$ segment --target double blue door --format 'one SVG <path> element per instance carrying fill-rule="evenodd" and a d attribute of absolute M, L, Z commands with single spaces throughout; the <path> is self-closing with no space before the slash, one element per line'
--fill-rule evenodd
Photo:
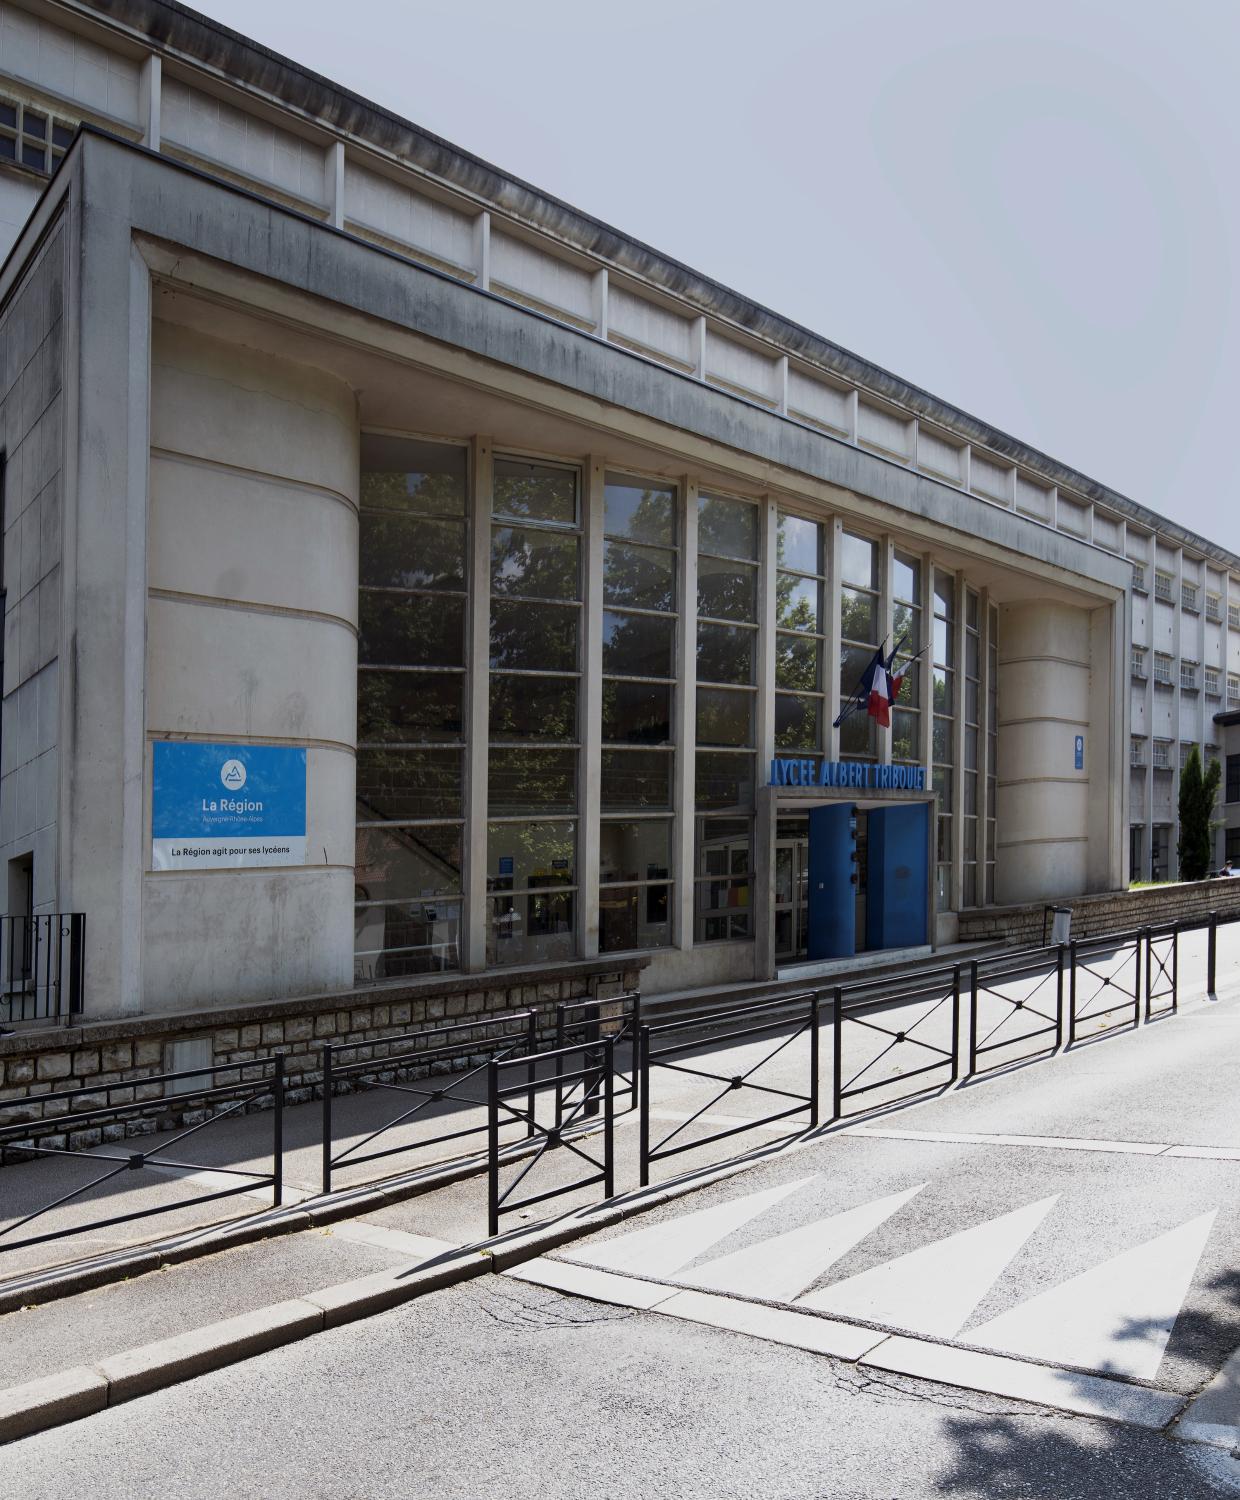
<path fill-rule="evenodd" d="M 864 943 L 869 950 L 925 944 L 928 938 L 929 803 L 897 803 L 867 811 L 868 857 Z M 833 803 L 810 810 L 807 909 L 807 957 L 811 960 L 850 957 L 857 951 L 857 918 L 858 870 L 856 828 L 857 810 L 853 804 Z"/>

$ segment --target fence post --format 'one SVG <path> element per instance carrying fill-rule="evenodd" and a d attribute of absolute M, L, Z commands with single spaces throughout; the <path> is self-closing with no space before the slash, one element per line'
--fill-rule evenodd
<path fill-rule="evenodd" d="M 1070 966 L 1069 985 L 1069 1046 L 1074 1045 L 1076 1038 L 1076 1004 L 1077 982 L 1077 945 L 1075 939 L 1069 943 L 1069 962 Z"/>
<path fill-rule="evenodd" d="M 498 1233 L 499 1207 L 499 1142 L 498 1099 L 499 1085 L 498 1081 L 499 1065 L 497 1058 L 493 1055 L 488 1062 L 488 1120 L 487 1124 L 488 1138 L 488 1237 L 495 1237 Z"/>
<path fill-rule="evenodd" d="M 636 1071 L 640 1071 L 641 1079 L 639 1094 L 639 1186 L 646 1187 L 649 1183 L 649 1155 L 650 1109 L 649 1064 L 650 1026 L 642 1025 L 637 1036 L 637 1064 Z"/>
<path fill-rule="evenodd" d="M 641 1001 L 639 991 L 632 994 L 632 1006 L 629 1027 L 631 1086 L 630 1110 L 636 1109 L 639 1101 L 638 1044 L 638 1037 L 641 1027 Z"/>
<path fill-rule="evenodd" d="M 322 1050 L 323 1098 L 322 1113 L 322 1192 L 328 1195 L 332 1190 L 332 1099 L 334 1082 L 333 1077 L 333 1048 L 331 1043 L 324 1043 Z"/>
<path fill-rule="evenodd" d="M 1218 915 L 1217 911 L 1211 911 L 1209 915 L 1207 982 L 1207 994 L 1206 998 L 1208 1003 L 1217 1003 L 1218 999 L 1216 983 L 1217 941 Z"/>
<path fill-rule="evenodd" d="M 614 1037 L 608 1036 L 603 1041 L 604 1097 L 604 1197 L 608 1199 L 614 1194 Z"/>
<path fill-rule="evenodd" d="M 1178 942 L 1181 922 L 1177 921 L 1173 926 L 1172 941 L 1172 1014 L 1178 1014 Z"/>
<path fill-rule="evenodd" d="M 562 1001 L 557 1007 L 554 1049 L 557 1054 L 555 1064 L 556 1087 L 555 1092 L 555 1127 L 558 1131 L 563 1126 L 564 1110 L 563 1105 L 564 1099 L 562 1079 L 563 1073 L 563 1058 L 559 1055 L 565 1044 L 566 1028 L 564 1014 L 566 1006 Z"/>
<path fill-rule="evenodd" d="M 961 966 L 957 963 L 953 968 L 952 1046 L 952 1069 L 950 1083 L 958 1082 L 960 1071 L 959 1046 L 961 996 Z"/>
<path fill-rule="evenodd" d="M 833 1120 L 839 1120 L 842 1116 L 841 1108 L 842 1080 L 842 986 L 835 986 L 833 997 Z"/>
<path fill-rule="evenodd" d="M 967 1077 L 971 1077 L 976 1073 L 977 1065 L 978 998 L 979 982 L 979 965 L 976 959 L 970 963 L 970 1011 L 969 1034 L 969 1064 Z"/>
<path fill-rule="evenodd" d="M 283 1119 L 284 1097 L 284 1054 L 278 1053 L 274 1055 L 273 1092 L 273 1206 L 278 1207 L 282 1205 L 283 1173 Z"/>
<path fill-rule="evenodd" d="M 82 1013 L 84 1000 L 84 932 L 86 919 L 84 914 L 73 914 L 70 918 L 70 959 L 69 1012 L 70 1016 Z"/>
<path fill-rule="evenodd" d="M 810 1000 L 810 1066 L 811 1070 L 810 1085 L 810 1126 L 817 1127 L 820 1119 L 820 1085 L 819 1081 L 820 1061 L 820 1042 L 819 1035 L 820 1013 L 820 995 L 818 991 L 813 991 Z"/>
<path fill-rule="evenodd" d="M 1145 1021 L 1148 1022 L 1151 1018 L 1152 990 L 1152 933 L 1150 928 L 1147 926 L 1141 929 L 1138 941 L 1138 954 L 1143 940 L 1145 951 Z M 1139 979 L 1139 959 L 1138 962 L 1138 992 L 1140 988 Z"/>
<path fill-rule="evenodd" d="M 1057 989 L 1056 1012 L 1056 1050 L 1062 1049 L 1063 1043 L 1063 1020 L 1065 947 L 1062 943 L 1057 946 Z"/>
<path fill-rule="evenodd" d="M 536 1079 L 538 1042 L 537 1029 L 537 1011 L 532 1009 L 529 1014 L 527 1022 L 526 1049 L 529 1060 L 527 1066 L 527 1114 L 528 1118 L 527 1139 L 532 1139 L 536 1132 Z"/>
<path fill-rule="evenodd" d="M 592 1050 L 582 1055 L 586 1077 L 583 1081 L 583 1118 L 593 1118 L 598 1115 L 600 1107 L 597 1087 L 592 1087 L 594 1071 L 601 1063 L 602 1054 L 597 1046 L 602 1036 L 601 1003 L 596 1002 L 591 1008 L 593 1013 L 584 1024 L 587 1041 Z"/>

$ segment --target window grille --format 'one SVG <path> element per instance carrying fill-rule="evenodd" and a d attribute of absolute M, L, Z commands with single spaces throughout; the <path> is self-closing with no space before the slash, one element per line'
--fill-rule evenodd
<path fill-rule="evenodd" d="M 1240 629 L 1240 602 L 1230 602 L 1228 605 L 1228 623 L 1230 627 Z"/>
<path fill-rule="evenodd" d="M 1155 769 L 1171 769 L 1171 746 L 1169 741 L 1155 741 L 1153 747 L 1153 765 Z"/>
<path fill-rule="evenodd" d="M 1158 599 L 1171 600 L 1173 596 L 1173 587 L 1174 581 L 1171 575 L 1160 571 L 1155 572 L 1155 594 Z"/>
<path fill-rule="evenodd" d="M 1197 663 L 1183 660 L 1180 665 L 1180 686 L 1182 690 L 1196 692 L 1198 688 Z"/>
<path fill-rule="evenodd" d="M 1145 574 L 1145 568 L 1142 564 L 1132 563 L 1133 575 L 1133 590 L 1141 592 L 1147 592 L 1147 588 Z"/>
<path fill-rule="evenodd" d="M 46 175 L 54 171 L 74 137 L 75 126 L 42 109 L 5 96 L 0 96 L 0 161 L 14 162 Z"/>
<path fill-rule="evenodd" d="M 1145 742 L 1142 738 L 1132 737 L 1130 747 L 1130 765 L 1140 768 L 1146 766 L 1146 749 Z"/>
<path fill-rule="evenodd" d="M 1207 593 L 1206 598 L 1206 616 L 1208 620 L 1216 622 L 1221 621 L 1222 615 L 1221 608 L 1222 602 L 1219 594 Z"/>
<path fill-rule="evenodd" d="M 1220 697 L 1220 674 L 1217 668 L 1205 667 L 1204 672 L 1204 689 L 1207 695 L 1216 698 Z"/>
<path fill-rule="evenodd" d="M 1171 669 L 1172 659 L 1169 655 L 1162 653 L 1155 653 L 1154 664 L 1154 680 L 1158 683 L 1170 685 L 1172 681 Z"/>
<path fill-rule="evenodd" d="M 1131 674 L 1135 679 L 1146 680 L 1147 676 L 1147 668 L 1146 653 L 1144 649 L 1133 647 L 1131 654 Z"/>
<path fill-rule="evenodd" d="M 1180 596 L 1182 608 L 1194 612 L 1198 611 L 1198 588 L 1195 584 L 1184 582 L 1181 586 Z"/>

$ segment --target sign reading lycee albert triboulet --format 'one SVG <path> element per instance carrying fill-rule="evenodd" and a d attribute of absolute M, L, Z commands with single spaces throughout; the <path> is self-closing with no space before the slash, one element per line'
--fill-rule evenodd
<path fill-rule="evenodd" d="M 306 751 L 301 748 L 219 743 L 155 742 L 153 748 L 152 823 L 152 867 L 156 870 L 263 867 L 304 863 L 306 839 Z"/>

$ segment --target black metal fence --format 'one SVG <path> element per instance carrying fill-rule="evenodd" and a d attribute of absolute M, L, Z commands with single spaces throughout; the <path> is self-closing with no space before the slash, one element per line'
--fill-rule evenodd
<path fill-rule="evenodd" d="M 628 1113 L 637 1107 L 639 1090 L 637 1058 L 641 1018 L 640 996 L 634 991 L 609 999 L 563 1002 L 556 1007 L 555 1050 L 561 1052 L 572 1044 L 594 1045 L 595 1061 L 601 1067 L 602 1051 L 598 1045 L 606 1035 L 613 1040 L 614 1090 L 619 1095 L 617 1113 Z M 586 1083 L 571 1086 L 563 1081 L 556 1100 L 559 1120 L 573 1104 L 578 1092 L 589 1093 Z M 596 1115 L 601 1106 L 596 1092 L 590 1095 L 585 1112 L 587 1116 Z M 627 1062 L 619 1056 L 622 1047 L 628 1051 Z M 620 1108 L 619 1099 L 627 1101 Z"/>
<path fill-rule="evenodd" d="M 833 1116 L 842 1119 L 848 1100 L 920 1080 L 914 1094 L 958 1079 L 961 994 L 961 968 L 957 965 L 910 980 L 899 980 L 880 997 L 869 999 L 837 986 L 833 998 Z M 878 1036 L 877 1050 L 846 1079 L 844 1055 L 849 1028 Z M 948 1040 L 930 1040 L 931 1024 L 937 1017 L 940 1030 L 946 1026 Z M 908 1097 L 907 1091 L 894 1097 L 889 1091 L 882 1102 L 887 1105 Z"/>
<path fill-rule="evenodd" d="M 820 994 L 810 994 L 734 1008 L 709 1015 L 710 1036 L 703 1038 L 701 1020 L 686 1020 L 641 1027 L 639 1052 L 640 1100 L 639 1174 L 642 1187 L 648 1185 L 650 1164 L 804 1114 L 808 1126 L 819 1124 L 819 1040 Z M 655 1068 L 717 1085 L 709 1100 L 657 1141 L 651 1141 L 652 1105 L 651 1073 Z M 683 1135 L 725 1097 L 742 1090 L 792 1102 L 770 1114 L 728 1124 L 705 1135 L 686 1139 Z M 798 1093 L 757 1081 L 754 1075 L 803 1035 L 809 1035 L 809 1065 L 805 1093 Z M 709 1066 L 709 1058 L 720 1046 L 773 1037 L 774 1045 L 741 1073 L 722 1073 Z M 697 1030 L 697 1037 L 685 1037 L 687 1030 Z M 794 1016 L 799 1009 L 804 1011 L 799 1022 Z M 704 1053 L 706 1062 L 695 1067 Z M 682 1040 L 665 1040 L 679 1034 Z"/>
<path fill-rule="evenodd" d="M 24 1197 L 27 1180 L 19 1173 L 5 1179 L 6 1199 L 19 1201 L 15 1218 L 0 1225 L 0 1252 L 14 1250 L 270 1188 L 273 1206 L 281 1205 L 283 1192 L 284 1057 L 277 1055 L 263 1062 L 191 1069 L 128 1081 L 59 1091 L 37 1096 L 42 1110 L 56 1113 L 57 1134 L 48 1134 L 49 1120 L 0 1125 L 0 1165 L 51 1158 L 108 1164 L 107 1169 L 46 1200 L 41 1192 Z M 21 1234 L 46 1216 L 97 1191 L 124 1174 L 148 1169 L 173 1175 L 207 1173 L 213 1178 L 236 1178 L 235 1183 L 135 1209 Z M 271 1111 L 271 1168 L 266 1172 L 186 1159 L 175 1149 L 221 1121 L 245 1111 L 265 1107 Z M 138 1151 L 126 1143 L 161 1131 L 170 1132 Z"/>
<path fill-rule="evenodd" d="M 549 1074 L 533 1078 L 524 1058 L 494 1055 L 488 1063 L 488 1234 L 498 1235 L 500 1217 L 601 1183 L 605 1199 L 614 1193 L 614 1099 L 613 1090 L 614 1040 L 611 1036 L 542 1053 L 538 1062 L 552 1066 Z M 557 1174 L 550 1185 L 517 1197 L 517 1189 L 549 1159 L 557 1164 L 572 1155 L 591 1170 L 566 1181 Z M 500 1135 L 505 1122 L 514 1122 L 525 1127 L 527 1138 L 537 1143 L 534 1150 L 502 1159 Z M 602 1114 L 602 1160 L 590 1154 L 587 1143 L 595 1144 L 584 1128 L 588 1111 Z M 506 1187 L 501 1185 L 502 1169 L 507 1164 L 516 1173 Z M 550 1120 L 541 1119 L 537 1102 L 546 1096 Z M 566 1110 L 562 1104 L 564 1087 L 571 1089 L 573 1102 Z"/>
<path fill-rule="evenodd" d="M 1140 931 L 1098 937 L 1082 942 L 1069 943 L 1070 989 L 1068 1035 L 1069 1045 L 1075 1044 L 1085 1023 L 1104 1023 L 1092 1032 L 1094 1037 L 1116 1030 L 1139 1025 L 1141 1017 L 1143 940 Z"/>
<path fill-rule="evenodd" d="M 969 965 L 969 1056 L 966 1076 L 972 1077 L 992 1066 L 1007 1066 L 1060 1048 L 1063 1036 L 1064 982 L 1067 951 L 1062 945 L 1012 959 L 1002 955 L 1001 960 L 975 961 Z M 992 1062 L 983 1061 L 995 1054 L 1002 1054 Z M 1028 1043 L 1038 1044 L 1024 1051 Z"/>
<path fill-rule="evenodd" d="M 1145 1020 L 1149 1020 L 1178 1012 L 1179 943 L 1180 929 L 1174 925 L 1169 928 L 1143 930 L 1145 982 Z"/>
<path fill-rule="evenodd" d="M 430 1113 L 443 1103 L 477 1109 L 487 1101 L 482 1077 L 494 1057 L 524 1056 L 527 1085 L 532 1089 L 538 1041 L 535 1011 L 512 1012 L 492 1022 L 471 1022 L 375 1041 L 324 1045 L 322 1049 L 322 1192 L 331 1193 L 335 1169 L 372 1162 L 486 1135 L 489 1125 L 484 1121 L 392 1143 L 391 1131 L 446 1114 L 450 1122 L 453 1110 Z M 359 1090 L 381 1090 L 412 1103 L 340 1150 L 335 1147 L 339 1095 Z M 372 1056 L 377 1046 L 384 1052 L 380 1058 Z M 371 1149 L 383 1137 L 388 1143 Z"/>
<path fill-rule="evenodd" d="M 85 916 L 79 913 L 56 914 L 0 916 L 0 1030 L 7 1023 L 69 1019 L 83 1011 Z"/>

